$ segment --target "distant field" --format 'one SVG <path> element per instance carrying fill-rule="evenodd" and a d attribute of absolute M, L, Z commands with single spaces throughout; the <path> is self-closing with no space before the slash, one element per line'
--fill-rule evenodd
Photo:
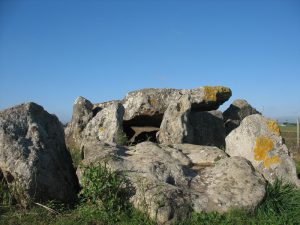
<path fill-rule="evenodd" d="M 292 152 L 295 160 L 300 161 L 300 150 L 299 146 L 297 149 L 297 127 L 294 125 L 288 125 L 286 126 L 280 126 L 281 134 L 282 136 L 285 140 L 285 142 L 290 151 Z"/>
<path fill-rule="evenodd" d="M 282 132 L 294 132 L 296 136 L 296 132 L 297 128 L 296 125 L 287 125 L 285 126 L 280 126 L 281 133 Z"/>

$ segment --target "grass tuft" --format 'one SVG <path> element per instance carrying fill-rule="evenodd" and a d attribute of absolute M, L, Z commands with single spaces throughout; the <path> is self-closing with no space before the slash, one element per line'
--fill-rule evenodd
<path fill-rule="evenodd" d="M 277 180 L 272 184 L 268 184 L 265 197 L 262 203 L 256 208 L 257 214 L 271 215 L 269 216 L 276 215 L 280 215 L 289 218 L 298 218 L 300 222 L 300 189 L 296 188 L 293 184 L 284 184 L 281 180 Z"/>

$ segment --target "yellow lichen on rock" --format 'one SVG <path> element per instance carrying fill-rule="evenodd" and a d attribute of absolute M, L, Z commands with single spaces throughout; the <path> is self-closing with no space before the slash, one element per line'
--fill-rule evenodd
<path fill-rule="evenodd" d="M 280 129 L 276 121 L 272 120 L 268 120 L 267 125 L 269 130 L 277 135 L 280 135 Z"/>
<path fill-rule="evenodd" d="M 254 149 L 254 159 L 258 161 L 263 161 L 264 163 L 265 168 L 269 168 L 272 164 L 280 163 L 280 159 L 279 156 L 275 156 L 271 157 L 268 156 L 268 153 L 273 150 L 274 145 L 272 140 L 266 137 L 260 136 L 261 137 L 257 137 Z"/>
<path fill-rule="evenodd" d="M 267 158 L 264 160 L 264 164 L 265 168 L 271 168 L 269 167 L 273 164 L 277 164 L 280 163 L 281 160 L 280 160 L 279 156 L 274 156 L 272 157 Z"/>
<path fill-rule="evenodd" d="M 208 101 L 212 101 L 214 102 L 218 100 L 217 98 L 217 94 L 222 93 L 231 93 L 231 90 L 228 88 L 220 86 L 206 86 L 202 87 L 204 88 L 204 100 Z"/>
<path fill-rule="evenodd" d="M 256 142 L 254 149 L 254 159 L 258 161 L 264 160 L 267 156 L 267 153 L 272 150 L 274 145 L 273 146 L 273 141 L 268 138 L 264 137 L 257 137 Z"/>

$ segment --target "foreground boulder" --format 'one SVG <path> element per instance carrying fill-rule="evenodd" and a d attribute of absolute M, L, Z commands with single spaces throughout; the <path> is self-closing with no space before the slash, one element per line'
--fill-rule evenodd
<path fill-rule="evenodd" d="M 114 171 L 124 172 L 132 185 L 134 189 L 134 193 L 130 200 L 135 207 L 147 214 L 154 220 L 161 224 L 168 223 L 174 223 L 178 221 L 186 219 L 190 212 L 190 209 L 187 196 L 178 185 L 187 187 L 192 176 L 184 173 L 192 173 L 192 171 L 184 171 L 182 165 L 188 165 L 191 163 L 188 157 L 177 150 L 166 147 L 166 150 L 151 142 L 144 142 L 137 145 L 126 148 L 113 146 L 104 145 L 96 141 L 93 142 L 89 141 L 83 147 L 83 153 L 84 159 L 82 162 L 83 165 L 88 165 L 97 162 L 105 162 L 107 166 Z M 81 180 L 82 169 L 78 168 L 77 173 L 80 181 Z"/>
<path fill-rule="evenodd" d="M 90 120 L 92 119 L 93 115 L 93 104 L 88 100 L 80 96 L 76 99 L 74 104 L 73 107 L 73 113 L 71 122 L 69 123 L 65 129 L 65 140 L 67 145 L 70 150 L 75 150 L 79 149 L 82 141 L 82 132 Z"/>
<path fill-rule="evenodd" d="M 214 110 L 216 109 L 231 97 L 231 90 L 228 88 L 219 86 L 213 87 L 207 86 L 193 89 L 144 89 L 128 93 L 123 102 L 125 110 L 124 120 L 129 121 L 128 124 L 141 125 L 145 125 L 142 123 L 147 122 L 149 126 L 155 126 L 159 127 L 162 117 L 164 113 L 172 102 L 178 102 L 182 95 L 186 95 L 189 97 L 192 108 L 196 110 Z"/>
<path fill-rule="evenodd" d="M 269 182 L 273 183 L 278 178 L 286 182 L 299 185 L 299 181 L 297 177 L 295 164 L 286 146 L 283 142 L 278 125 L 275 121 L 267 119 L 259 114 L 247 116 L 241 123 L 240 126 L 231 132 L 226 138 L 226 153 L 232 156 L 241 156 L 249 160 L 252 164 Z"/>
<path fill-rule="evenodd" d="M 252 209 L 259 204 L 265 195 L 265 187 L 266 183 L 262 175 L 257 172 L 247 160 L 241 157 L 230 157 L 218 161 L 214 167 L 207 167 L 194 178 L 191 183 L 191 189 L 194 190 L 192 199 L 193 205 L 195 211 L 202 211 L 211 212 L 215 211 L 220 212 L 226 212 L 231 209 Z M 199 194 L 199 193 L 206 193 L 203 195 Z"/>
<path fill-rule="evenodd" d="M 243 119 L 248 116 L 254 114 L 260 114 L 260 112 L 259 112 L 254 108 L 245 100 L 241 99 L 238 99 L 234 101 L 227 110 L 225 110 L 223 114 L 224 118 L 225 126 L 226 130 L 226 134 L 228 134 L 233 130 L 238 127 Z"/>
<path fill-rule="evenodd" d="M 34 103 L 22 104 L 0 112 L 0 170 L 8 183 L 9 189 L 18 202 L 25 206 L 29 205 L 32 202 L 43 202 L 49 200 L 56 200 L 64 202 L 73 202 L 79 189 L 78 180 L 75 173 L 70 155 L 65 145 L 63 128 L 56 116 L 52 115 L 47 112 L 40 106 Z"/>
<path fill-rule="evenodd" d="M 244 208 L 249 209 L 255 207 L 263 198 L 265 194 L 265 187 L 266 183 L 263 177 L 255 171 L 251 164 L 243 158 L 239 157 L 228 158 L 226 154 L 219 149 L 209 149 L 205 153 L 205 147 L 202 148 L 204 157 L 199 156 L 199 161 L 193 160 L 199 146 L 193 145 L 184 146 L 185 144 L 170 146 L 159 145 L 151 142 L 144 142 L 128 148 L 104 145 L 94 140 L 93 142 L 89 142 L 84 146 L 83 157 L 84 155 L 83 165 L 89 165 L 96 162 L 105 162 L 108 167 L 114 171 L 124 172 L 131 183 L 134 189 L 131 201 L 135 207 L 144 212 L 160 224 L 172 224 L 185 219 L 189 216 L 192 210 L 197 212 L 208 211 L 206 212 L 214 211 L 225 212 L 232 208 Z M 80 180 L 82 178 L 82 170 L 80 167 L 77 171 Z M 201 167 L 196 166 L 202 157 Z"/>

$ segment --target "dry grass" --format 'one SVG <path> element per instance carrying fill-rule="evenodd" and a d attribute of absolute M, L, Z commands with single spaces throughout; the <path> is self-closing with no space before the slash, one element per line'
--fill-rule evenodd
<path fill-rule="evenodd" d="M 293 157 L 295 161 L 300 161 L 300 147 L 297 147 L 297 139 L 296 126 L 294 125 L 288 125 L 286 126 L 280 126 L 281 134 L 284 139 L 286 144 L 289 149 L 293 154 Z"/>

